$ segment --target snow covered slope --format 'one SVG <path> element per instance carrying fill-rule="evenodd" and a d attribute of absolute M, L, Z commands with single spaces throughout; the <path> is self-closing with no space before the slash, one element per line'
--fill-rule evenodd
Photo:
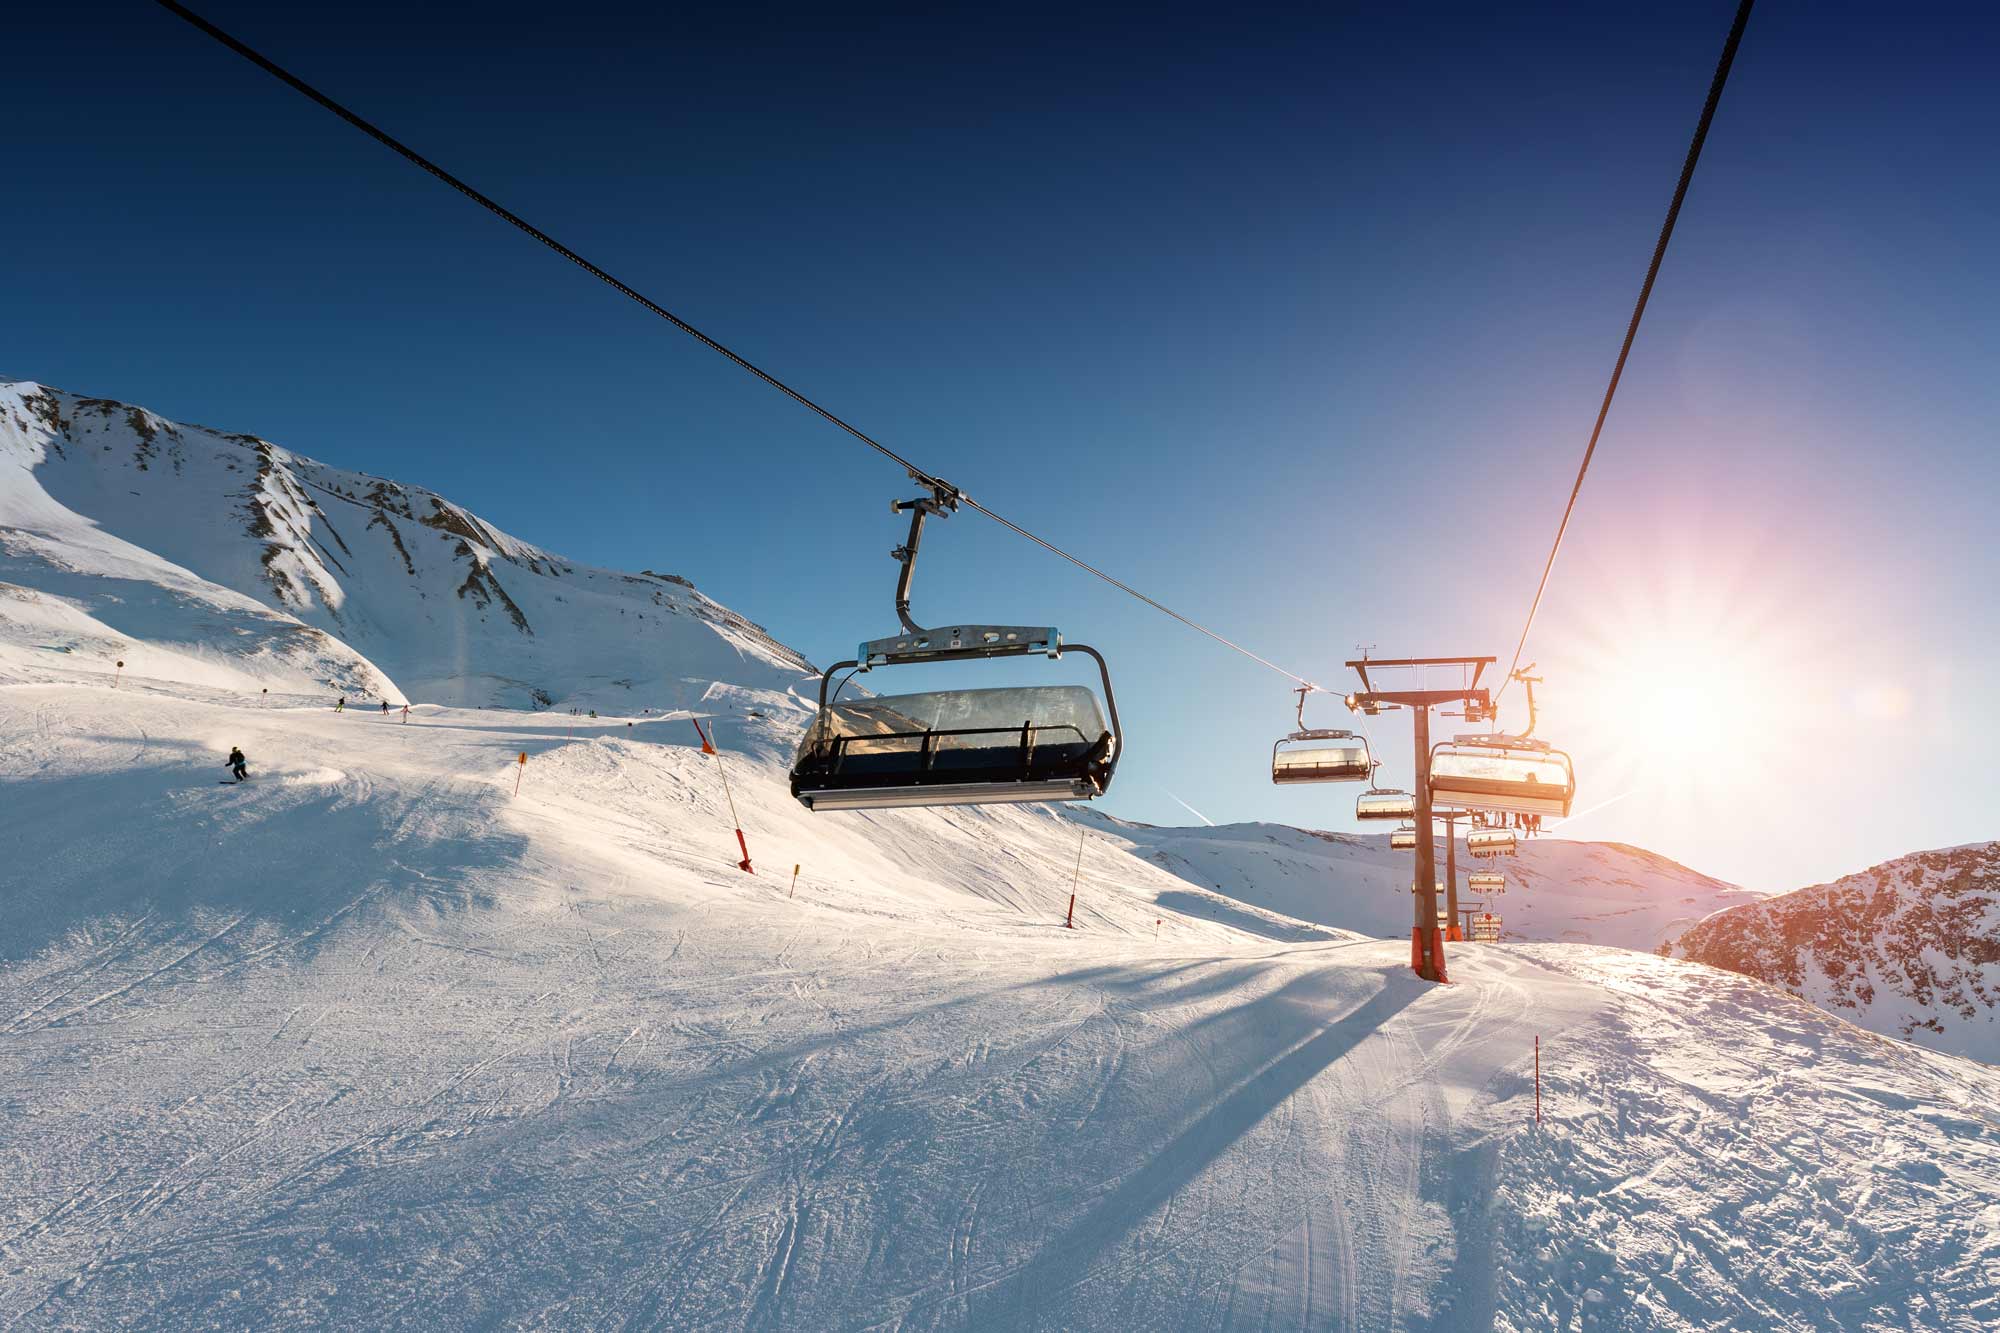
<path fill-rule="evenodd" d="M 1193 828 L 1149 826 L 1078 808 L 1072 817 L 1104 832 L 1110 841 L 1193 882 L 1276 912 L 1378 936 L 1407 938 L 1412 918 L 1413 853 L 1390 851 L 1387 835 L 1355 836 L 1266 824 L 1240 824 Z M 1503 921 L 1503 939 L 1592 943 L 1650 950 L 1718 909 L 1761 900 L 1762 894 L 1709 878 L 1655 854 L 1621 844 L 1528 839 L 1515 856 L 1475 862 L 1459 850 L 1461 904 L 1475 902 L 1464 880 L 1473 870 L 1499 870 L 1507 875 L 1507 890 L 1489 901 Z M 1442 839 L 1437 852 L 1439 880 L 1446 873 Z"/>
<path fill-rule="evenodd" d="M 807 661 L 672 574 L 629 574 L 580 566 L 510 536 L 433 492 L 320 464 L 253 436 L 170 422 L 143 408 L 0 379 L 0 581 L 44 594 L 31 637 L 105 666 L 131 644 L 134 668 L 156 677 L 226 685 L 228 673 L 186 674 L 190 655 L 277 689 L 307 687 L 471 705 L 670 707 L 687 696 L 689 678 L 774 687 L 810 671 Z M 0 605 L 12 639 L 23 638 L 15 598 Z"/>
<path fill-rule="evenodd" d="M 1585 946 L 1457 946 L 1448 988 L 1413 979 L 1404 943 L 1357 940 L 1210 894 L 1089 836 L 1077 930 L 1063 930 L 1077 826 L 1025 810 L 809 816 L 783 790 L 784 694 L 723 688 L 712 701 L 758 873 L 740 873 L 716 768 L 683 720 L 568 717 L 421 706 L 409 721 L 327 710 L 322 700 L 96 676 L 53 656 L 45 680 L 0 687 L 0 1326 L 801 1328 L 1988 1329 L 2000 1322 L 2000 1072 L 1869 1034 L 1754 981 L 1684 962 Z M 249 785 L 215 785 L 229 743 L 251 754 Z M 1541 1037 L 1543 1126 L 1534 1126 L 1534 1038 Z"/>
<path fill-rule="evenodd" d="M 1869 1028 L 1936 1049 L 2000 1064 L 2000 841 L 1911 854 L 1837 880 L 1715 914 L 1673 940 L 1670 953 L 1760 978 Z"/>

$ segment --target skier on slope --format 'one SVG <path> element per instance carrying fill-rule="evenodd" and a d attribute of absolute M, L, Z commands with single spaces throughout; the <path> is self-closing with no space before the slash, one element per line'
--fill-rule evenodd
<path fill-rule="evenodd" d="M 232 747 L 226 766 L 230 768 L 234 774 L 236 781 L 240 783 L 247 780 L 247 759 L 239 747 Z"/>
<path fill-rule="evenodd" d="M 381 713 L 386 716 L 390 711 L 390 706 L 385 698 L 381 703 Z"/>
<path fill-rule="evenodd" d="M 336 712 L 344 712 L 345 698 L 342 696 L 337 699 L 336 708 Z"/>

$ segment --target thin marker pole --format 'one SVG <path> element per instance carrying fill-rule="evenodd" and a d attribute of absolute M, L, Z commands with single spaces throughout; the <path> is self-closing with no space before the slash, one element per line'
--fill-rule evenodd
<path fill-rule="evenodd" d="M 1073 883 L 1065 925 L 1069 929 L 1073 929 L 1074 908 L 1080 880 L 1080 871 L 1083 855 L 1086 830 L 1079 827 L 1079 846 L 1073 878 Z"/>

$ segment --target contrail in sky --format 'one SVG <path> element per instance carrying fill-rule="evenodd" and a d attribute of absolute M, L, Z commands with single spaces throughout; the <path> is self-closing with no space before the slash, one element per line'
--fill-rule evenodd
<path fill-rule="evenodd" d="M 1559 829 L 1565 829 L 1571 824 L 1637 793 L 1641 789 L 1636 787 L 1560 821 L 1555 827 Z"/>
<path fill-rule="evenodd" d="M 1162 790 L 1179 805 L 1200 820 L 1207 826 L 1214 827 L 1216 823 L 1187 803 L 1170 790 L 1163 787 Z"/>

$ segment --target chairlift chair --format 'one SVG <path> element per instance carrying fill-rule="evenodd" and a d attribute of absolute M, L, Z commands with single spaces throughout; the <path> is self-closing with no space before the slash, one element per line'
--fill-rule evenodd
<path fill-rule="evenodd" d="M 1347 730 L 1306 728 L 1303 717 L 1303 704 L 1312 687 L 1302 686 L 1296 689 L 1298 729 L 1274 743 L 1271 770 L 1272 781 L 1276 784 L 1359 781 L 1371 779 L 1376 766 L 1365 739 Z"/>
<path fill-rule="evenodd" d="M 1504 873 L 1488 871 L 1475 871 L 1468 876 L 1468 890 L 1475 894 L 1505 894 L 1506 880 Z"/>
<path fill-rule="evenodd" d="M 1459 737 L 1433 747 L 1430 759 L 1430 781 L 1434 799 L 1471 809 L 1507 814 L 1564 818 L 1569 814 L 1576 790 L 1570 756 L 1528 737 L 1481 735 Z"/>
<path fill-rule="evenodd" d="M 1474 830 L 1467 835 L 1466 846 L 1468 853 L 1476 858 L 1488 858 L 1503 855 L 1513 855 L 1517 849 L 1519 839 L 1513 829 L 1483 828 Z"/>
<path fill-rule="evenodd" d="M 818 712 L 797 749 L 791 775 L 791 792 L 813 811 L 1091 800 L 1107 791 L 1122 751 L 1122 732 L 1104 656 L 1084 644 L 1065 644 L 1054 626 L 967 625 L 925 630 L 909 614 L 914 563 L 925 519 L 955 509 L 960 493 L 942 482 L 919 476 L 933 496 L 893 504 L 894 511 L 913 513 L 908 541 L 891 553 L 902 565 L 895 605 L 905 633 L 861 643 L 855 659 L 834 664 L 821 677 Z M 1035 655 L 1056 659 L 1075 651 L 1095 660 L 1103 688 L 1103 709 L 1087 686 L 1059 685 L 947 690 L 846 700 L 828 694 L 834 675 L 846 669 L 860 674 L 882 666 L 969 661 Z"/>
<path fill-rule="evenodd" d="M 1357 796 L 1355 818 L 1362 821 L 1413 820 L 1415 815 L 1415 796 L 1399 789 L 1371 788 Z"/>
<path fill-rule="evenodd" d="M 1390 835 L 1390 849 L 1395 850 L 1415 851 L 1418 840 L 1417 830 L 1412 826 L 1403 826 L 1392 831 Z"/>
<path fill-rule="evenodd" d="M 1471 920 L 1471 940 L 1475 942 L 1498 942 L 1502 924 L 1502 919 L 1493 913 L 1485 912 L 1474 915 Z"/>

